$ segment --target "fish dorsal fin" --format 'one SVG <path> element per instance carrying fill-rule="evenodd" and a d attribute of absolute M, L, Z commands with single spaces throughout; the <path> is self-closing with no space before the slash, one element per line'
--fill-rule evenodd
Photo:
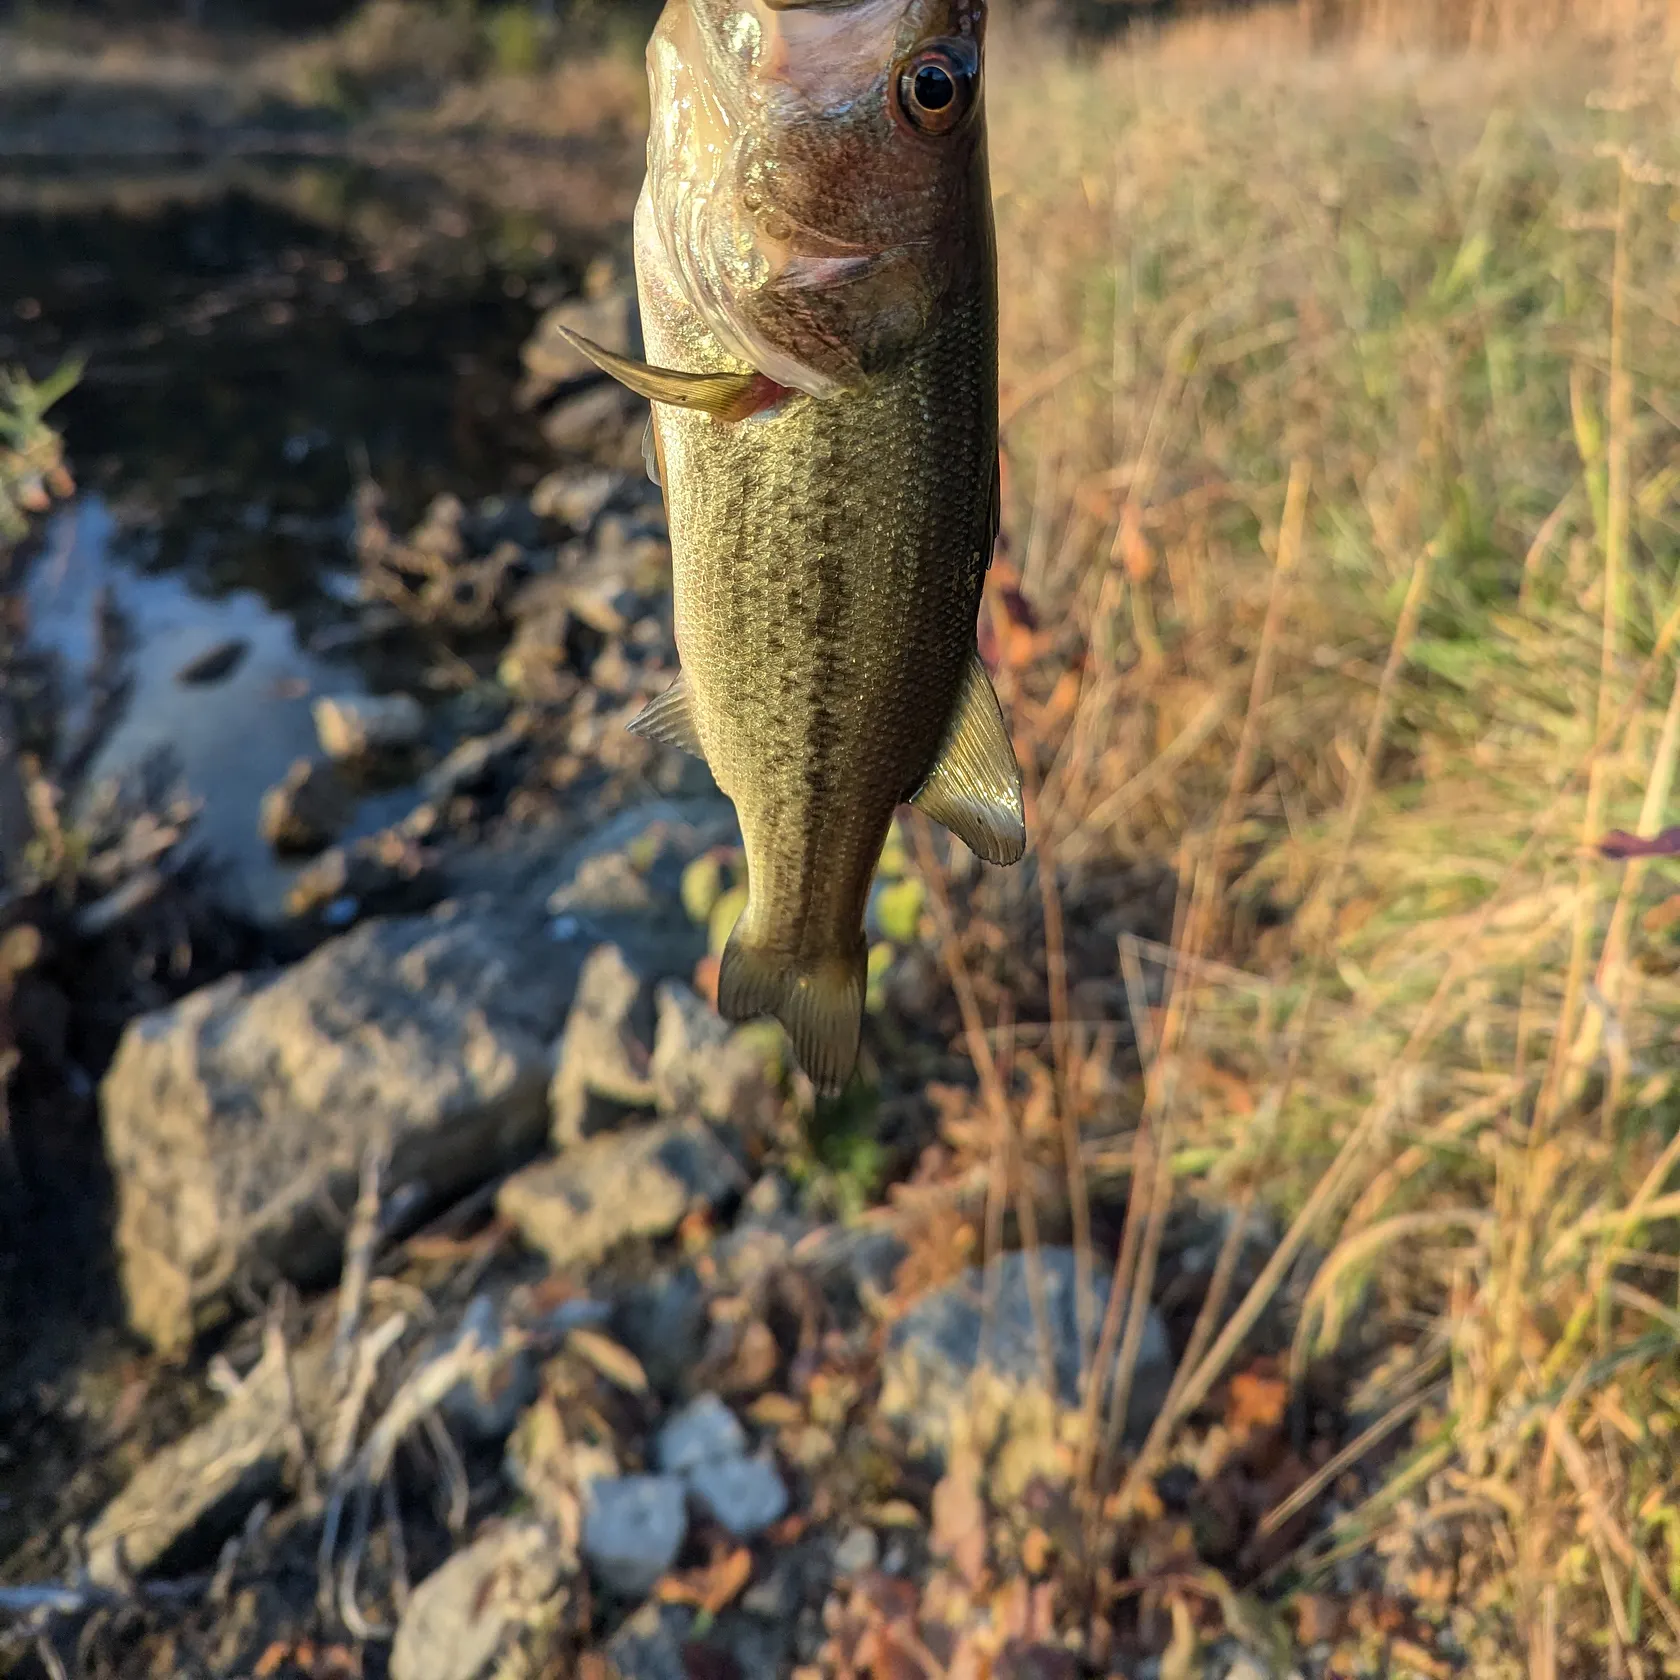
<path fill-rule="evenodd" d="M 654 419 L 650 413 L 642 442 L 642 454 L 649 481 L 657 487 L 664 488 L 659 463 L 657 442 Z"/>
<path fill-rule="evenodd" d="M 977 653 L 971 654 L 955 708 L 932 772 L 910 800 L 919 810 L 951 831 L 984 861 L 1002 865 L 1017 863 L 1026 849 L 1021 776 L 995 692 Z"/>
<path fill-rule="evenodd" d="M 675 748 L 704 760 L 705 756 L 694 719 L 689 688 L 684 674 L 680 673 L 674 683 L 645 707 L 627 726 L 630 731 L 661 744 Z"/>
<path fill-rule="evenodd" d="M 612 352 L 568 328 L 559 327 L 560 336 L 603 371 L 636 394 L 652 401 L 700 411 L 726 422 L 741 420 L 771 405 L 784 394 L 784 388 L 758 372 L 691 373 L 656 367 Z"/>

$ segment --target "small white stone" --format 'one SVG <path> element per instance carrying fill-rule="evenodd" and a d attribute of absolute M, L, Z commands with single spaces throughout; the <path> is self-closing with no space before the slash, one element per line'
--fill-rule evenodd
<path fill-rule="evenodd" d="M 758 1535 L 778 1521 L 788 1510 L 789 1494 L 781 1476 L 767 1457 L 715 1461 L 697 1466 L 688 1472 L 687 1483 L 697 1502 L 735 1538 L 745 1540 Z"/>
<path fill-rule="evenodd" d="M 659 1468 L 668 1475 L 683 1475 L 704 1464 L 743 1458 L 747 1448 L 747 1437 L 734 1413 L 714 1393 L 704 1393 L 671 1417 L 660 1430 L 657 1446 Z"/>
<path fill-rule="evenodd" d="M 584 1553 L 602 1584 L 625 1598 L 644 1598 L 674 1563 L 687 1532 L 686 1499 L 683 1483 L 672 1476 L 629 1476 L 597 1481 L 589 1489 L 582 1534 Z"/>
<path fill-rule="evenodd" d="M 880 1550 L 878 1538 L 871 1528 L 861 1525 L 851 1528 L 842 1538 L 834 1551 L 833 1564 L 836 1574 L 842 1577 L 857 1576 L 874 1569 L 879 1559 Z"/>

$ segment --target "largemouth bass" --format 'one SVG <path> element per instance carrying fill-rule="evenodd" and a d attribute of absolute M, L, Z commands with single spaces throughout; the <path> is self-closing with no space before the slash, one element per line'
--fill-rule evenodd
<path fill-rule="evenodd" d="M 847 1082 L 858 1056 L 866 976 L 865 902 L 896 807 L 910 801 L 992 863 L 1015 863 L 1025 847 L 1020 775 L 997 700 L 976 650 L 976 619 L 998 523 L 996 262 L 986 154 L 982 78 L 985 0 L 668 0 L 648 50 L 653 116 L 647 176 L 635 217 L 635 255 L 647 364 L 577 341 L 604 369 L 653 402 L 649 471 L 663 485 L 671 535 L 679 679 L 631 727 L 702 756 L 738 814 L 747 859 L 748 901 L 721 956 L 717 1003 L 727 1019 L 777 1016 L 815 1087 L 831 1094 Z"/>

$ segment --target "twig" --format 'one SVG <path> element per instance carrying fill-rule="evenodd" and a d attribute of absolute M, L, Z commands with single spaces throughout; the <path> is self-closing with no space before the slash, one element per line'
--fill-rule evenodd
<path fill-rule="evenodd" d="M 1008 1180 L 1015 1184 L 1018 1216 L 1021 1224 L 1028 1290 L 1046 1391 L 1053 1394 L 1057 1387 L 1036 1212 L 1024 1171 L 1020 1169 L 1013 1116 L 985 1030 L 977 995 L 957 938 L 953 911 L 932 845 L 926 818 L 912 811 L 910 826 L 917 860 L 939 928 L 941 950 L 964 1023 L 966 1043 L 998 1136 L 1002 1139 Z"/>
<path fill-rule="evenodd" d="M 1313 1502 L 1326 1487 L 1367 1453 L 1446 1390 L 1446 1383 L 1437 1382 L 1396 1403 L 1380 1418 L 1339 1451 L 1287 1497 L 1265 1513 L 1256 1529 L 1256 1540 L 1264 1540 Z"/>
<path fill-rule="evenodd" d="M 335 1400 L 348 1388 L 353 1374 L 351 1356 L 356 1343 L 375 1254 L 381 1233 L 381 1182 L 388 1155 L 387 1145 L 382 1141 L 368 1147 L 363 1159 L 358 1197 L 353 1210 L 339 1292 L 339 1310 L 330 1360 Z"/>
<path fill-rule="evenodd" d="M 1071 1042 L 1067 960 L 1061 897 L 1052 837 L 1038 820 L 1036 796 L 1028 795 L 1027 822 L 1037 833 L 1037 867 L 1043 916 L 1054 1082 L 1073 1228 L 1075 1308 L 1078 1365 L 1081 1378 L 1094 1350 L 1092 1247 L 1090 1208 L 1074 1093 L 1076 1070 Z"/>
<path fill-rule="evenodd" d="M 350 1380 L 338 1409 L 334 1432 L 327 1459 L 328 1475 L 339 1476 L 354 1452 L 356 1434 L 383 1359 L 407 1331 L 409 1321 L 406 1313 L 398 1312 L 365 1335 L 358 1344 L 351 1365 Z"/>
<path fill-rule="evenodd" d="M 115 1608 L 137 1599 L 159 1603 L 187 1603 L 203 1594 L 213 1577 L 196 1576 L 177 1580 L 133 1582 L 122 1588 L 104 1588 L 85 1581 L 74 1585 L 51 1583 L 0 1586 L 0 1614 L 22 1618 L 40 1614 L 76 1616 L 100 1609 Z"/>

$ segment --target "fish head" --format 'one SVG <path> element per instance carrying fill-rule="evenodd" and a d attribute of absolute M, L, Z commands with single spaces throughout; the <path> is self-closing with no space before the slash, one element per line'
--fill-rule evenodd
<path fill-rule="evenodd" d="M 653 114 L 647 196 L 667 272 L 721 348 L 779 383 L 820 398 L 859 388 L 913 349 L 934 321 L 955 279 L 990 269 L 992 233 L 985 160 L 982 76 L 987 0 L 669 0 L 648 50 Z"/>

